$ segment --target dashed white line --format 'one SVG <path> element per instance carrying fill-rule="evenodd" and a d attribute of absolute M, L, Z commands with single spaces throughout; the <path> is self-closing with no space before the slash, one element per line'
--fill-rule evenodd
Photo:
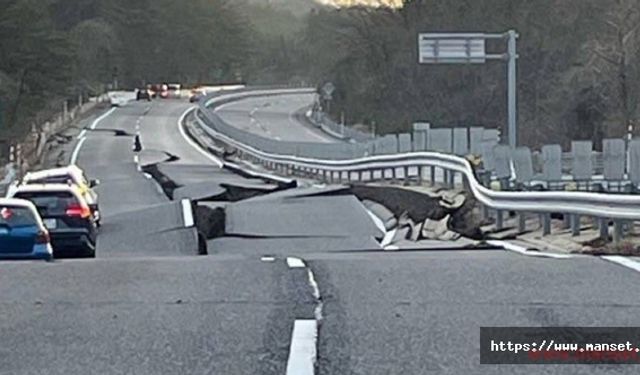
<path fill-rule="evenodd" d="M 182 209 L 184 222 L 184 226 L 188 228 L 194 226 L 194 221 L 192 208 L 191 203 L 189 199 L 184 199 L 182 200 L 181 201 Z"/>
<path fill-rule="evenodd" d="M 640 263 L 629 258 L 621 256 L 601 256 L 602 259 L 615 263 L 634 270 L 640 272 Z"/>
<path fill-rule="evenodd" d="M 186 142 L 190 145 L 197 151 L 208 159 L 215 163 L 218 167 L 222 168 L 223 164 L 220 160 L 209 153 L 203 149 L 196 143 L 192 140 L 190 138 L 185 132 L 182 125 L 187 115 L 192 111 L 196 110 L 197 107 L 192 107 L 183 113 L 180 117 L 177 124 L 179 132 Z"/>
<path fill-rule="evenodd" d="M 286 371 L 286 375 L 313 375 L 315 372 L 317 332 L 317 324 L 316 320 L 295 320 L 292 337 Z"/>
<path fill-rule="evenodd" d="M 312 293 L 316 302 L 316 306 L 314 310 L 314 319 L 297 319 L 294 323 L 286 373 L 288 375 L 313 375 L 315 372 L 315 364 L 317 360 L 317 349 L 318 326 L 323 318 L 322 313 L 323 303 L 321 297 L 319 288 L 311 269 L 307 267 L 303 260 L 295 257 L 287 257 L 286 260 L 289 268 L 307 268 L 308 281 L 312 289 Z"/>
<path fill-rule="evenodd" d="M 263 256 L 262 258 L 261 256 L 261 261 L 266 262 L 274 262 L 276 258 L 275 257 L 267 256 Z"/>
<path fill-rule="evenodd" d="M 139 155 L 137 153 L 133 155 L 133 160 L 136 166 L 137 171 L 139 172 L 143 171 L 142 170 L 140 163 Z"/>
<path fill-rule="evenodd" d="M 289 268 L 304 268 L 305 266 L 304 262 L 301 259 L 292 257 L 287 257 L 286 260 L 287 264 Z"/>

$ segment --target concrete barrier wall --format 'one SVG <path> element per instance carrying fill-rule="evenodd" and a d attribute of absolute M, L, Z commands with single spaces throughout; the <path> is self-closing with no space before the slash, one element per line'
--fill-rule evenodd
<path fill-rule="evenodd" d="M 562 150 L 560 145 L 546 145 L 542 147 L 543 171 L 543 179 L 546 181 L 560 181 L 562 178 Z"/>
<path fill-rule="evenodd" d="M 593 169 L 592 156 L 593 146 L 591 141 L 573 141 L 571 144 L 571 148 L 573 156 L 572 175 L 576 180 L 590 180 L 593 175 Z"/>
<path fill-rule="evenodd" d="M 625 144 L 624 140 L 620 139 L 603 139 L 603 175 L 605 180 L 624 180 L 626 159 Z"/>
<path fill-rule="evenodd" d="M 452 140 L 453 136 L 452 129 L 448 128 L 441 128 L 437 129 L 430 129 L 428 137 L 427 150 L 431 151 L 447 153 L 452 153 L 453 149 Z"/>

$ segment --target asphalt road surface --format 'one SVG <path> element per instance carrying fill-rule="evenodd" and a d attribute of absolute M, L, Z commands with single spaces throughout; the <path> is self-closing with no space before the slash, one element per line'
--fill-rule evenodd
<path fill-rule="evenodd" d="M 293 94 L 287 95 L 249 98 L 225 104 L 215 108 L 218 115 L 227 122 L 241 129 L 269 138 L 285 141 L 294 141 L 324 143 L 338 142 L 338 140 L 316 128 L 309 125 L 304 125 L 297 121 L 295 117 L 296 113 L 303 112 L 313 104 L 315 94 Z"/>
<path fill-rule="evenodd" d="M 306 374 L 307 368 L 294 366 L 306 358 L 304 335 L 295 334 L 300 322 L 319 321 L 316 373 L 338 375 L 369 374 L 637 374 L 636 366 L 488 366 L 479 364 L 479 327 L 486 326 L 640 326 L 640 273 L 593 257 L 562 259 L 535 258 L 501 250 L 384 252 L 357 249 L 334 252 L 329 246 L 312 252 L 293 248 L 282 251 L 260 246 L 196 257 L 193 233 L 184 228 L 181 210 L 138 167 L 131 149 L 133 136 L 138 130 L 145 150 L 144 159 L 161 161 L 169 154 L 176 156 L 171 168 L 187 171 L 185 179 L 202 178 L 204 169 L 218 177 L 216 160 L 195 149 L 178 130 L 178 121 L 190 107 L 188 103 L 172 101 L 136 102 L 114 110 L 87 133 L 77 153 L 77 161 L 91 177 L 101 178 L 100 195 L 104 224 L 100 234 L 97 259 L 2 263 L 0 275 L 0 374 Z M 271 102 L 271 112 L 282 114 L 272 132 L 283 138 L 287 114 L 304 101 L 283 98 Z M 305 128 L 290 136 L 302 141 L 311 137 Z M 296 237 L 295 244 L 304 248 L 304 241 Z M 286 258 L 296 253 L 303 261 Z M 87 120 L 85 125 L 91 125 L 96 117 Z"/>

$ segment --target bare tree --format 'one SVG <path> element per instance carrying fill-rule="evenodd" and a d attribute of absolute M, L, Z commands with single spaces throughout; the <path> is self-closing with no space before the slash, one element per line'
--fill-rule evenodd
<path fill-rule="evenodd" d="M 591 55 L 588 65 L 598 79 L 598 83 L 602 91 L 607 90 L 607 86 L 612 86 L 608 93 L 611 104 L 616 110 L 616 114 L 613 118 L 614 123 L 605 130 L 605 135 L 619 137 L 626 133 L 629 126 L 633 126 L 638 119 L 638 100 L 639 100 L 637 83 L 640 78 L 639 69 L 640 35 L 640 3 L 636 0 L 616 0 L 607 4 L 615 3 L 613 7 L 610 6 L 603 20 L 603 26 L 594 38 L 587 43 L 587 48 Z M 635 133 L 640 135 L 640 129 L 635 125 Z"/>

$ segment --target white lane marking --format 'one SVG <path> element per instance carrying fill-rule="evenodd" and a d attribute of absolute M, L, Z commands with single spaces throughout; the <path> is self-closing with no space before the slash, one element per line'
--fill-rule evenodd
<path fill-rule="evenodd" d="M 487 240 L 487 244 L 498 247 L 502 247 L 506 250 L 518 253 L 522 255 L 530 256 L 535 257 L 544 257 L 549 258 L 562 259 L 573 258 L 573 256 L 569 254 L 562 254 L 543 252 L 529 250 L 526 248 L 506 241 L 496 240 Z"/>
<path fill-rule="evenodd" d="M 136 152 L 136 154 L 134 154 L 133 160 L 136 165 L 136 168 L 138 172 L 140 172 L 142 171 L 139 158 L 139 156 Z"/>
<path fill-rule="evenodd" d="M 380 245 L 384 248 L 388 247 L 391 243 L 395 236 L 397 231 L 397 228 L 395 228 L 387 232 L 385 232 L 385 235 Z"/>
<path fill-rule="evenodd" d="M 386 234 L 386 229 L 381 219 L 371 211 L 369 209 L 365 208 L 366 211 L 371 218 L 374 223 L 381 231 L 382 232 Z"/>
<path fill-rule="evenodd" d="M 602 259 L 615 263 L 634 270 L 640 272 L 640 263 L 631 259 L 627 257 L 619 256 L 601 256 Z"/>
<path fill-rule="evenodd" d="M 184 221 L 184 226 L 188 228 L 194 226 L 194 221 L 191 203 L 189 199 L 185 199 L 181 200 L 182 209 Z"/>
<path fill-rule="evenodd" d="M 70 162 L 72 164 L 76 164 L 79 153 L 82 146 L 86 140 L 87 129 L 83 129 L 77 137 L 78 141 L 72 153 L 72 156 Z M 116 110 L 116 107 L 114 107 L 109 110 L 94 120 L 89 127 L 92 130 L 94 130 L 100 122 Z"/>
<path fill-rule="evenodd" d="M 183 129 L 182 124 L 187 115 L 192 111 L 196 110 L 197 107 L 193 106 L 182 114 L 179 119 L 177 124 L 179 132 L 185 141 L 201 154 L 213 162 L 219 167 L 222 168 L 223 164 L 220 160 L 209 153 L 203 149 L 188 136 Z"/>
<path fill-rule="evenodd" d="M 70 160 L 70 164 L 74 165 L 75 163 L 76 165 L 77 160 L 80 150 L 82 147 L 87 138 L 85 137 L 81 138 L 80 138 L 75 147 Z"/>
<path fill-rule="evenodd" d="M 261 261 L 266 262 L 273 262 L 275 261 L 275 257 L 267 256 L 263 256 L 262 258 L 261 256 Z"/>
<path fill-rule="evenodd" d="M 114 107 L 109 110 L 94 120 L 90 126 L 89 125 L 89 129 L 94 130 L 95 130 L 98 124 L 105 118 L 114 112 L 117 108 L 118 107 Z M 77 138 L 78 139 L 85 137 L 86 133 L 87 133 L 87 129 L 83 129 L 80 133 Z"/>
<path fill-rule="evenodd" d="M 286 375 L 313 375 L 315 372 L 315 367 L 317 352 L 316 353 L 317 330 L 317 322 L 314 320 L 295 320 L 287 365 Z"/>
<path fill-rule="evenodd" d="M 323 308 L 323 303 L 321 297 L 320 291 L 314 275 L 311 269 L 307 267 L 308 279 L 313 291 L 313 295 L 317 302 L 314 310 L 314 314 L 316 321 L 320 322 L 323 318 L 322 312 Z"/>
<path fill-rule="evenodd" d="M 287 264 L 289 268 L 304 268 L 305 266 L 304 262 L 301 259 L 293 257 L 287 257 L 286 260 Z"/>

